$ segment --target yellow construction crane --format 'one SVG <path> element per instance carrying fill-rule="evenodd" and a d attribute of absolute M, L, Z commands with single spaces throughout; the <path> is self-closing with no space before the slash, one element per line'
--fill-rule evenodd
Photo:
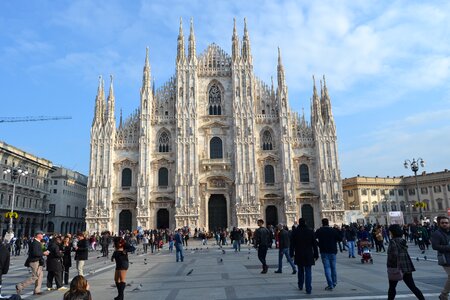
<path fill-rule="evenodd" d="M 72 119 L 72 117 L 68 116 L 27 116 L 23 117 L 0 117 L 0 123 L 9 122 L 23 122 L 42 121 L 55 120 Z"/>

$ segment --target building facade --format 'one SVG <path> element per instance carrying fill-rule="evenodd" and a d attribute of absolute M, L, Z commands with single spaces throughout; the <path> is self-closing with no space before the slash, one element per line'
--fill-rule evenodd
<path fill-rule="evenodd" d="M 54 167 L 49 179 L 50 196 L 48 206 L 48 223 L 47 230 L 50 232 L 57 232 L 61 234 L 81 232 L 85 230 L 86 201 L 87 195 L 87 176 L 75 171 L 60 167 Z"/>
<path fill-rule="evenodd" d="M 311 226 L 319 226 L 321 217 L 328 217 L 332 222 L 341 223 L 344 211 L 337 145 L 337 134 L 326 83 L 321 81 L 319 95 L 314 81 L 311 103 L 311 121 L 307 122 L 304 116 L 290 110 L 288 90 L 280 51 L 278 52 L 277 85 L 264 83 L 253 73 L 253 58 L 246 23 L 241 43 L 234 24 L 233 30 L 231 56 L 213 42 L 202 54 L 197 55 L 194 28 L 191 20 L 186 56 L 184 34 L 181 21 L 177 44 L 175 75 L 158 90 L 152 84 L 148 50 L 145 58 L 139 108 L 127 120 L 116 125 L 114 92 L 112 78 L 107 99 L 103 81 L 100 79 L 95 105 L 95 114 L 91 129 L 90 167 L 88 184 L 87 231 L 120 230 L 142 228 L 176 228 L 182 226 L 210 229 L 234 226 L 255 228 L 257 219 L 262 218 L 269 224 L 283 223 L 292 224 L 302 215 Z"/>
<path fill-rule="evenodd" d="M 414 176 L 386 178 L 378 177 L 364 177 L 360 176 L 344 179 L 342 185 L 343 185 L 345 206 L 347 210 L 359 210 L 364 216 L 366 222 L 385 224 L 388 222 L 387 216 L 390 211 L 402 211 L 406 223 L 416 222 L 420 221 L 420 211 L 419 202 L 423 202 L 422 215 L 424 220 L 431 222 L 439 215 L 447 215 L 447 210 L 450 206 L 449 198 L 450 196 L 450 173 L 447 169 L 441 172 L 429 173 L 424 172 L 417 176 L 419 188 L 419 195 L 418 193 Z"/>
<path fill-rule="evenodd" d="M 49 180 L 52 169 L 52 163 L 46 159 L 40 158 L 17 148 L 0 141 L 0 225 L 0 229 L 3 237 L 8 229 L 10 220 L 5 214 L 11 210 L 13 194 L 13 182 L 10 174 L 3 174 L 6 169 L 21 168 L 28 171 L 27 176 L 19 176 L 15 182 L 15 194 L 14 211 L 18 213 L 17 219 L 13 219 L 13 229 L 16 236 L 32 236 L 36 230 L 46 230 L 47 218 L 47 210 L 49 198 Z"/>

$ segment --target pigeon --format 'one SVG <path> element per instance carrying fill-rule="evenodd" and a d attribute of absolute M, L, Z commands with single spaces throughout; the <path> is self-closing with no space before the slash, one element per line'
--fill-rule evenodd
<path fill-rule="evenodd" d="M 249 255 L 248 257 L 248 261 L 250 259 Z"/>
<path fill-rule="evenodd" d="M 140 283 L 137 287 L 132 290 L 133 291 L 138 291 L 142 289 L 143 285 L 141 284 Z"/>
<path fill-rule="evenodd" d="M 132 264 L 134 263 L 130 261 L 129 263 Z"/>
<path fill-rule="evenodd" d="M 225 250 L 222 249 L 222 254 L 226 254 Z"/>
<path fill-rule="evenodd" d="M 220 260 L 221 264 L 223 261 L 223 259 L 221 257 Z"/>
<path fill-rule="evenodd" d="M 427 260 L 427 256 L 424 256 L 424 260 Z"/>
<path fill-rule="evenodd" d="M 188 275 L 192 274 L 193 270 L 192 268 L 186 275 L 186 276 L 190 276 Z"/>
<path fill-rule="evenodd" d="M 91 270 L 90 272 L 89 270 L 89 275 L 93 275 L 95 272 L 95 270 Z"/>
<path fill-rule="evenodd" d="M 419 261 L 419 257 L 417 257 L 416 260 Z"/>

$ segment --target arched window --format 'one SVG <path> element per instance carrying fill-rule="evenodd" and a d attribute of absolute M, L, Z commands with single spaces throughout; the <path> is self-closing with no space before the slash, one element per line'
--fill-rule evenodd
<path fill-rule="evenodd" d="M 221 93 L 219 87 L 215 84 L 213 84 L 210 88 L 208 93 L 209 95 L 209 115 L 221 115 Z"/>
<path fill-rule="evenodd" d="M 272 136 L 269 130 L 265 130 L 263 133 L 262 138 L 262 149 L 265 150 L 273 150 L 273 147 Z"/>
<path fill-rule="evenodd" d="M 269 185 L 273 185 L 275 183 L 275 179 L 274 168 L 272 165 L 266 165 L 264 169 L 264 178 L 265 184 Z"/>
<path fill-rule="evenodd" d="M 210 158 L 213 159 L 219 159 L 223 158 L 222 141 L 219 137 L 213 137 L 210 141 Z"/>
<path fill-rule="evenodd" d="M 310 182 L 309 175 L 309 169 L 308 165 L 304 164 L 301 164 L 300 167 L 300 182 Z"/>
<path fill-rule="evenodd" d="M 126 168 L 122 170 L 122 187 L 131 187 L 132 179 L 132 173 L 131 169 L 127 168 Z"/>
<path fill-rule="evenodd" d="M 161 133 L 159 137 L 159 144 L 158 151 L 161 152 L 168 152 L 171 150 L 169 149 L 170 139 L 168 133 L 164 131 L 164 132 Z"/>
<path fill-rule="evenodd" d="M 161 187 L 167 187 L 168 185 L 168 169 L 164 167 L 163 167 L 159 169 L 158 174 L 158 186 Z"/>

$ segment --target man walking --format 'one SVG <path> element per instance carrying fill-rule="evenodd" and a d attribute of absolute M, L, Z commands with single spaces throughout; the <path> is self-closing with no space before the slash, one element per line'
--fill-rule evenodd
<path fill-rule="evenodd" d="M 329 226 L 329 220 L 325 217 L 322 221 L 322 227 L 317 230 L 315 236 L 318 241 L 319 245 L 320 253 L 328 286 L 324 289 L 330 291 L 334 289 L 337 283 L 336 261 L 337 247 L 337 242 L 341 239 L 337 231 Z"/>
<path fill-rule="evenodd" d="M 257 223 L 259 227 L 255 232 L 255 246 L 258 250 L 258 258 L 262 264 L 262 269 L 261 273 L 266 274 L 268 270 L 268 267 L 266 263 L 266 258 L 267 252 L 269 245 L 271 242 L 270 233 L 268 229 L 263 226 L 264 225 L 264 221 L 260 218 L 257 222 Z"/>
<path fill-rule="evenodd" d="M 355 250 L 356 231 L 354 227 L 352 226 L 348 226 L 347 224 L 345 232 L 345 237 L 347 241 L 348 249 L 348 257 L 351 258 L 355 258 L 355 253 L 354 248 Z"/>
<path fill-rule="evenodd" d="M 242 238 L 241 232 L 238 228 L 234 227 L 230 235 L 231 241 L 232 239 L 232 244 L 235 251 L 236 252 L 240 251 L 241 238 Z"/>
<path fill-rule="evenodd" d="M 315 239 L 313 230 L 308 228 L 304 219 L 300 217 L 297 228 L 292 232 L 292 241 L 294 252 L 295 263 L 298 268 L 298 286 L 299 290 L 303 290 L 303 286 L 305 283 L 305 289 L 307 294 L 311 294 L 312 288 L 312 266 L 319 257 L 316 238 Z"/>
<path fill-rule="evenodd" d="M 42 250 L 41 241 L 43 238 L 43 231 L 36 231 L 34 239 L 30 246 L 29 251 L 28 257 L 26 263 L 31 269 L 31 277 L 21 282 L 16 285 L 16 290 L 17 294 L 21 294 L 24 288 L 34 283 L 35 285 L 34 290 L 34 294 L 38 295 L 42 294 L 41 289 L 42 282 L 43 276 L 43 269 L 44 261 L 43 256 L 47 256 L 50 252 L 48 250 L 43 252 Z"/>
<path fill-rule="evenodd" d="M 3 298 L 1 294 L 2 284 L 2 275 L 4 275 L 8 273 L 10 264 L 10 252 L 6 244 L 4 244 L 0 236 L 0 299 L 4 299 Z"/>
<path fill-rule="evenodd" d="M 184 259 L 183 250 L 183 242 L 184 240 L 182 234 L 182 230 L 180 229 L 178 229 L 178 231 L 175 235 L 174 237 L 176 253 L 176 261 L 177 263 L 180 259 L 182 263 Z"/>
<path fill-rule="evenodd" d="M 450 291 L 450 240 L 449 221 L 448 217 L 444 216 L 437 217 L 437 221 L 439 228 L 432 233 L 431 237 L 432 249 L 437 250 L 438 264 L 442 266 L 447 274 L 447 280 L 441 293 L 439 297 L 440 300 L 448 300 L 448 295 Z"/>
<path fill-rule="evenodd" d="M 88 256 L 89 244 L 84 235 L 84 234 L 80 232 L 80 233 L 77 234 L 78 241 L 75 247 L 74 246 L 75 252 L 75 256 L 76 266 L 78 273 L 78 275 L 80 275 L 84 276 L 84 269 L 85 261 L 88 260 Z"/>
<path fill-rule="evenodd" d="M 292 268 L 292 274 L 296 274 L 297 272 L 296 268 L 292 260 L 289 252 L 290 248 L 290 242 L 289 233 L 287 229 L 282 224 L 278 224 L 279 236 L 279 252 L 278 269 L 273 273 L 282 273 L 282 260 L 285 255 L 287 259 Z"/>

